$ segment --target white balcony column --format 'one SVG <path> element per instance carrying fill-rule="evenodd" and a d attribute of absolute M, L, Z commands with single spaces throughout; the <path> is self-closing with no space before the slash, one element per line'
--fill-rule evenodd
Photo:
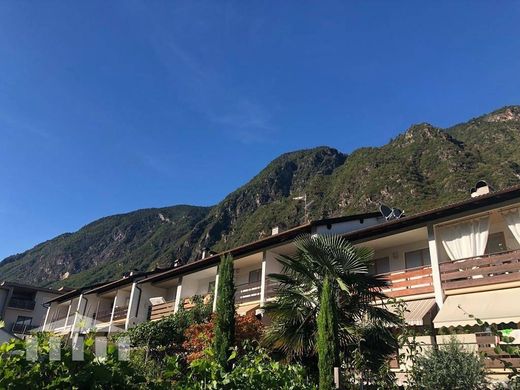
<path fill-rule="evenodd" d="M 179 279 L 179 283 L 177 286 L 175 298 L 174 311 L 174 313 L 177 313 L 179 309 L 181 301 L 182 290 L 182 286 L 183 280 L 182 275 Z"/>
<path fill-rule="evenodd" d="M 78 299 L 78 303 L 76 307 L 73 323 L 71 329 L 71 336 L 75 333 L 76 327 L 79 326 L 79 323 L 81 319 L 82 315 L 80 314 L 85 305 L 83 297 L 83 294 L 81 294 Z"/>
<path fill-rule="evenodd" d="M 112 329 L 112 325 L 115 311 L 116 310 L 117 302 L 117 292 L 114 298 L 111 314 L 110 319 L 108 330 L 108 334 L 110 334 Z"/>
<path fill-rule="evenodd" d="M 43 325 L 42 327 L 42 331 L 45 331 L 49 317 L 49 316 L 51 309 L 52 304 L 50 304 L 47 309 Z"/>
<path fill-rule="evenodd" d="M 64 327 L 67 327 L 71 309 L 73 301 L 74 300 L 71 300 L 68 307 L 67 312 L 65 319 Z"/>
<path fill-rule="evenodd" d="M 219 281 L 219 277 L 218 266 L 217 268 L 215 280 L 215 283 L 213 295 L 213 304 L 212 311 L 215 312 L 216 310 L 217 303 L 218 287 Z"/>
<path fill-rule="evenodd" d="M 433 284 L 435 297 L 436 302 L 439 308 L 442 308 L 444 300 L 444 293 L 442 287 L 440 272 L 439 260 L 437 244 L 435 234 L 435 230 L 432 224 L 428 224 L 427 228 L 428 232 L 428 237 L 430 257 L 431 261 L 432 273 Z"/>
<path fill-rule="evenodd" d="M 125 330 L 128 330 L 130 325 L 130 320 L 137 307 L 137 301 L 140 299 L 138 298 L 140 293 L 137 287 L 137 282 L 135 282 L 132 284 L 130 297 L 127 311 L 125 323 Z"/>
<path fill-rule="evenodd" d="M 266 265 L 267 261 L 266 256 L 266 251 L 263 251 L 262 255 L 261 272 L 260 294 L 260 307 L 264 307 L 265 306 L 266 298 L 266 286 L 267 288 L 266 281 L 267 274 L 266 269 Z"/>

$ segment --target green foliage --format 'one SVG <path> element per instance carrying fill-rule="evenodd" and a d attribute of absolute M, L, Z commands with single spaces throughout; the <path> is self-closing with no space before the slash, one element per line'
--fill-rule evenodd
<path fill-rule="evenodd" d="M 49 361 L 49 343 L 46 335 L 39 335 L 39 356 L 37 361 L 33 362 L 26 359 L 25 352 L 25 342 L 21 340 L 16 340 L 0 345 L 0 389 L 5 390 L 26 388 L 53 389 L 138 389 L 142 379 L 139 374 L 126 362 L 118 360 L 116 345 L 110 344 L 107 350 L 107 357 L 103 359 L 96 358 L 93 349 L 94 341 L 91 337 L 85 340 L 85 361 L 72 361 L 72 348 L 63 346 L 61 355 L 62 359 L 58 361 Z"/>
<path fill-rule="evenodd" d="M 356 248 L 339 236 L 303 236 L 294 241 L 297 251 L 296 255 L 278 258 L 283 266 L 282 274 L 271 274 L 270 278 L 281 283 L 277 291 L 277 299 L 266 306 L 266 311 L 272 322 L 267 330 L 264 343 L 284 353 L 290 358 L 305 360 L 311 365 L 316 357 L 316 341 L 317 320 L 320 304 L 320 298 L 325 278 L 330 279 L 334 308 L 338 321 L 338 345 L 345 359 L 352 359 L 355 350 L 362 348 L 363 354 L 371 358 L 365 362 L 369 368 L 377 370 L 379 363 L 385 360 L 398 347 L 394 336 L 386 325 L 399 323 L 399 318 L 384 308 L 373 305 L 374 301 L 385 297 L 378 290 L 388 284 L 385 280 L 368 274 L 368 265 L 372 255 L 371 251 L 365 248 Z"/>
<path fill-rule="evenodd" d="M 423 389 L 434 390 L 439 389 L 462 390 L 473 390 L 486 389 L 488 384 L 486 377 L 486 372 L 480 358 L 475 353 L 465 350 L 453 337 L 448 344 L 436 349 L 432 349 L 428 351 L 423 355 L 417 357 L 409 375 L 409 387 L 412 389 Z"/>
<path fill-rule="evenodd" d="M 230 350 L 234 344 L 235 334 L 235 299 L 234 268 L 233 259 L 230 255 L 222 257 L 219 268 L 219 276 L 217 292 L 217 296 L 215 320 L 214 348 L 217 361 L 225 368 L 229 368 L 230 364 L 229 360 Z"/>
<path fill-rule="evenodd" d="M 319 378 L 319 386 L 320 390 L 328 390 L 332 388 L 334 383 L 334 378 L 333 371 L 338 362 L 337 333 L 338 333 L 337 322 L 330 283 L 327 276 L 323 284 L 320 302 L 320 307 L 317 322 L 317 343 Z"/>
<path fill-rule="evenodd" d="M 202 390 L 248 390 L 252 389 L 275 390 L 307 390 L 316 389 L 301 366 L 286 364 L 273 360 L 264 349 L 256 348 L 250 345 L 245 347 L 246 353 L 236 359 L 234 365 L 230 371 L 221 366 L 211 350 L 207 351 L 207 357 L 194 361 L 190 366 L 187 377 L 178 372 L 180 379 L 176 384 L 179 389 Z M 235 358 L 234 353 L 230 358 Z"/>
<path fill-rule="evenodd" d="M 184 334 L 187 328 L 193 324 L 208 322 L 212 314 L 212 305 L 203 303 L 203 298 L 198 295 L 192 298 L 195 305 L 189 310 L 186 310 L 181 306 L 178 312 L 157 321 L 148 321 L 141 323 L 125 332 L 119 333 L 115 337 L 128 336 L 133 347 L 144 347 L 153 352 L 163 352 L 174 353 L 182 351 L 182 345 L 185 340 Z"/>

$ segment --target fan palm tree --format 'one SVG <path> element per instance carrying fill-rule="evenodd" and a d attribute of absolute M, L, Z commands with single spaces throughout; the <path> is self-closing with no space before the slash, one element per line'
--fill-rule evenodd
<path fill-rule="evenodd" d="M 278 274 L 269 274 L 270 279 L 279 283 L 276 293 L 277 299 L 266 306 L 266 312 L 272 321 L 264 337 L 264 342 L 285 354 L 290 359 L 308 360 L 316 356 L 316 336 L 320 297 L 324 280 L 329 279 L 333 294 L 333 301 L 337 315 L 338 341 L 340 351 L 346 356 L 353 356 L 354 351 L 362 351 L 364 364 L 375 369 L 392 353 L 397 350 L 397 343 L 388 325 L 400 325 L 400 318 L 386 309 L 384 305 L 374 305 L 387 297 L 380 291 L 389 283 L 383 278 L 369 274 L 368 269 L 373 253 L 370 249 L 354 247 L 342 237 L 333 235 L 305 235 L 295 239 L 294 244 L 297 250 L 295 256 L 281 256 L 277 259 L 282 265 L 282 272 Z"/>

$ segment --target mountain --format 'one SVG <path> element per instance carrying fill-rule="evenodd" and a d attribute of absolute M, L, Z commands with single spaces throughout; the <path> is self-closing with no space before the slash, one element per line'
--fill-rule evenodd
<path fill-rule="evenodd" d="M 384 146 L 361 148 L 348 155 L 326 146 L 284 154 L 273 161 L 251 180 L 213 207 L 179 206 L 142 210 L 100 219 L 73 233 L 64 234 L 20 254 L 9 257 L 0 263 L 0 279 L 18 280 L 43 286 L 77 286 L 115 278 L 132 269 L 143 270 L 170 266 L 176 258 L 188 261 L 199 258 L 204 247 L 219 251 L 265 237 L 276 226 L 283 230 L 302 223 L 305 219 L 304 203 L 292 199 L 306 194 L 310 205 L 308 215 L 312 219 L 376 210 L 380 202 L 403 208 L 408 214 L 467 198 L 471 187 L 480 179 L 486 179 L 496 190 L 519 183 L 520 175 L 520 106 L 509 106 L 446 129 L 441 129 L 426 123 L 414 125 Z"/>

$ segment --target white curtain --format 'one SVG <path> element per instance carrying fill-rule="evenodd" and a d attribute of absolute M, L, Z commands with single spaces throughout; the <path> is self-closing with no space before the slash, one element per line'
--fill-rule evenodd
<path fill-rule="evenodd" d="M 507 224 L 509 229 L 515 238 L 519 245 L 520 245 L 520 209 L 514 209 L 512 210 L 504 211 L 502 214 Z"/>
<path fill-rule="evenodd" d="M 484 254 L 487 243 L 489 230 L 489 217 L 484 217 L 444 227 L 440 229 L 440 236 L 444 247 L 451 260 L 463 259 L 464 258 L 480 256 Z"/>

